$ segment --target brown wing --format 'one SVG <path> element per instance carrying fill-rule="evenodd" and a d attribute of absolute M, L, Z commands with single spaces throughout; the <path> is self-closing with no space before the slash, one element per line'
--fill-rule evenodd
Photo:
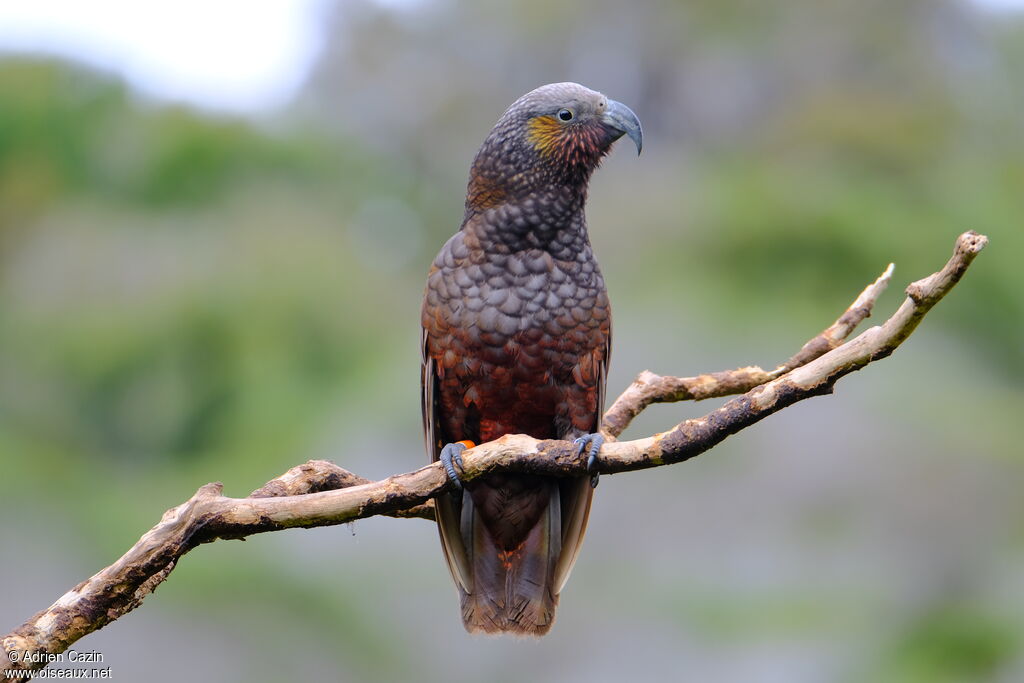
<path fill-rule="evenodd" d="M 554 592 L 558 594 L 568 580 L 583 543 L 594 493 L 588 476 L 577 480 L 569 480 L 560 487 L 563 500 L 563 527 L 562 550 L 554 571 Z M 597 395 L 595 419 L 591 432 L 596 432 L 600 430 L 606 395 L 607 373 L 607 361 L 610 357 L 611 347 L 610 324 L 604 347 L 593 352 L 597 358 L 595 367 L 597 371 Z"/>
<path fill-rule="evenodd" d="M 562 481 L 559 486 L 561 499 L 561 549 L 553 574 L 554 594 L 560 592 L 570 574 L 583 542 L 594 492 L 587 477 Z M 466 547 L 461 523 L 466 517 L 463 507 L 470 501 L 469 497 L 439 496 L 435 501 L 438 525 L 444 553 L 451 575 L 462 591 L 473 593 L 473 578 L 472 561 Z M 425 329 L 422 336 L 422 360 L 421 371 L 423 425 L 427 448 L 431 461 L 438 460 L 440 451 L 445 441 L 440 423 L 439 384 L 435 360 L 428 353 L 428 335 Z M 611 348 L 610 324 L 605 343 L 580 360 L 580 364 L 593 370 L 586 372 L 575 373 L 585 389 L 585 379 L 596 380 L 596 397 L 593 421 L 580 432 L 561 434 L 561 438 L 574 438 L 585 433 L 598 431 L 606 395 L 607 363 Z"/>
<path fill-rule="evenodd" d="M 434 499 L 436 517 L 446 561 L 452 576 L 458 586 L 467 592 L 472 592 L 472 573 L 469 558 L 460 531 L 461 504 L 448 495 L 441 495 Z M 421 382 L 421 402 L 423 425 L 427 450 L 432 463 L 438 460 L 443 445 L 442 432 L 439 423 L 437 376 L 435 361 L 428 353 L 428 333 L 424 329 L 422 333 Z"/>

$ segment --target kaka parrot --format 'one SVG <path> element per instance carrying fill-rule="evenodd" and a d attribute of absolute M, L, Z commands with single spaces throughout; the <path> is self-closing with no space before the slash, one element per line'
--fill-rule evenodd
<path fill-rule="evenodd" d="M 628 107 L 576 83 L 555 83 L 531 91 L 512 104 L 486 138 L 472 163 L 461 229 L 444 244 L 429 271 L 422 311 L 422 406 L 427 447 L 432 461 L 441 460 L 458 491 L 436 499 L 436 513 L 444 555 L 461 598 L 462 620 L 467 631 L 541 636 L 551 629 L 560 592 L 577 558 L 586 528 L 596 478 L 563 479 L 523 474 L 490 474 L 462 485 L 455 470 L 466 447 L 516 432 L 542 439 L 571 439 L 594 460 L 603 441 L 599 433 L 610 347 L 611 317 L 605 285 L 590 245 L 584 212 L 590 176 L 614 142 L 625 134 L 642 148 L 641 122 Z"/>

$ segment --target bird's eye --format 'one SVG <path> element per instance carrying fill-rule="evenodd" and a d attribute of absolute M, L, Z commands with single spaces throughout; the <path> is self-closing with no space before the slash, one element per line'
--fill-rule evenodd
<path fill-rule="evenodd" d="M 572 120 L 574 116 L 573 112 L 569 109 L 561 109 L 558 113 L 558 118 L 562 121 L 566 122 Z"/>

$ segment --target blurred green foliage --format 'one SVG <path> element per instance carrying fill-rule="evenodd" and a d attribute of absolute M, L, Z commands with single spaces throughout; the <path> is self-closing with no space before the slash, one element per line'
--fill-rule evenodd
<path fill-rule="evenodd" d="M 5 207 L 17 215 L 45 207 L 74 195 L 103 197 L 104 201 L 150 207 L 204 205 L 221 198 L 232 189 L 260 177 L 280 181 L 305 182 L 318 179 L 338 169 L 339 159 L 327 157 L 316 141 L 295 136 L 283 140 L 263 134 L 238 121 L 218 121 L 183 108 L 156 108 L 137 104 L 124 86 L 104 76 L 58 64 L 6 59 L 0 74 L 0 175 Z"/>
<path fill-rule="evenodd" d="M 878 671 L 867 677 L 877 681 L 936 683 L 991 680 L 999 674 L 1002 666 L 1014 656 L 1020 646 L 1020 637 L 1013 623 L 990 614 L 980 613 L 972 606 L 944 605 L 920 615 L 918 622 L 911 625 L 903 639 L 896 643 Z"/>

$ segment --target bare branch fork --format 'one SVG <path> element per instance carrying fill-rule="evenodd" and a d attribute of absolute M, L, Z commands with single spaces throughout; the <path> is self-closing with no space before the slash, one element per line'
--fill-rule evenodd
<path fill-rule="evenodd" d="M 80 638 L 131 611 L 168 576 L 181 556 L 200 544 L 289 528 L 334 525 L 376 515 L 433 518 L 432 499 L 452 486 L 438 463 L 373 483 L 326 461 L 309 461 L 277 477 L 244 499 L 224 497 L 221 483 L 203 485 L 191 499 L 164 513 L 163 518 L 117 561 L 70 590 L 57 601 L 2 638 L 6 677 L 14 678 L 13 670 L 38 670 Z M 611 474 L 682 462 L 708 450 L 732 434 L 802 399 L 829 393 L 838 379 L 892 353 L 915 329 L 925 314 L 954 287 L 988 239 L 969 231 L 958 237 L 953 255 L 941 270 L 908 286 L 906 300 L 886 322 L 844 341 L 867 316 L 892 277 L 892 264 L 862 292 L 836 322 L 808 342 L 793 357 L 770 372 L 754 366 L 684 378 L 664 376 L 645 371 L 617 398 L 602 420 L 608 441 L 600 453 L 599 472 Z M 585 462 L 569 442 L 510 435 L 463 452 L 465 481 L 494 471 L 512 471 L 559 476 L 586 475 Z M 650 404 L 728 396 L 742 393 L 703 417 L 682 422 L 666 432 L 630 441 L 615 441 L 633 419 Z"/>

